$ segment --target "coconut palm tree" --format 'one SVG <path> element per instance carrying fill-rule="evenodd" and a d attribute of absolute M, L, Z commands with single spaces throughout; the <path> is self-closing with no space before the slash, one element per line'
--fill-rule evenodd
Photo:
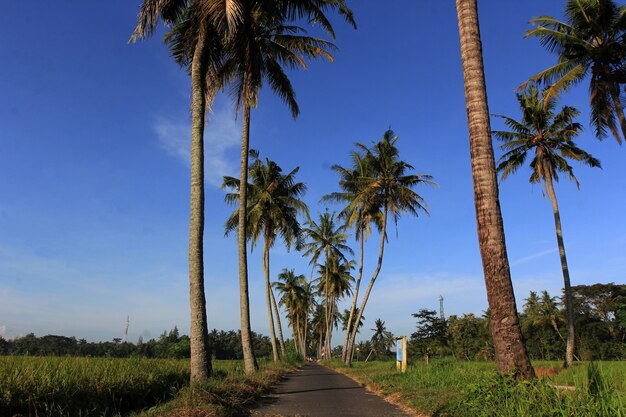
<path fill-rule="evenodd" d="M 353 254 L 352 250 L 347 244 L 346 225 L 336 225 L 336 216 L 334 212 L 330 214 L 327 209 L 325 212 L 319 215 L 318 223 L 309 218 L 304 232 L 308 240 L 303 246 L 305 250 L 303 256 L 311 256 L 310 264 L 315 266 L 322 253 L 324 256 L 324 264 L 329 265 L 332 258 L 339 262 L 346 262 L 347 260 L 344 253 Z M 330 268 L 326 268 L 324 271 L 325 276 L 324 281 L 325 288 L 323 292 L 325 296 L 324 306 L 325 312 L 325 329 L 330 329 L 332 318 L 331 314 L 329 294 L 329 278 Z M 324 351 L 326 358 L 330 358 L 331 351 L 329 334 L 326 330 L 324 342 Z"/>
<path fill-rule="evenodd" d="M 430 175 L 407 173 L 414 168 L 406 162 L 399 159 L 399 151 L 396 145 L 398 138 L 392 130 L 387 130 L 380 141 L 373 144 L 371 149 L 361 143 L 357 144 L 363 154 L 364 159 L 370 167 L 368 171 L 369 177 L 358 177 L 360 191 L 355 194 L 355 206 L 370 207 L 379 207 L 382 214 L 380 218 L 380 237 L 378 261 L 362 300 L 355 322 L 359 322 L 365 308 L 373 287 L 382 267 L 385 243 L 387 239 L 387 229 L 388 217 L 390 216 L 397 230 L 397 223 L 401 214 L 407 213 L 417 217 L 419 212 L 428 213 L 425 200 L 412 189 L 421 184 L 435 185 Z M 357 333 L 353 330 L 348 342 L 348 350 L 345 356 L 346 365 L 351 365 L 351 353 Z"/>
<path fill-rule="evenodd" d="M 340 315 L 340 319 L 342 326 L 342 330 L 351 332 L 354 324 L 354 319 L 358 313 L 358 311 L 353 312 L 349 310 L 345 309 L 343 313 Z M 359 334 L 359 330 L 364 324 L 365 316 L 361 316 L 361 320 L 360 320 L 356 330 Z M 351 322 L 350 318 L 352 312 L 352 321 Z"/>
<path fill-rule="evenodd" d="M 300 247 L 302 243 L 302 233 L 297 217 L 298 213 L 308 215 L 308 209 L 305 203 L 300 200 L 307 188 L 303 183 L 294 181 L 299 168 L 297 167 L 287 174 L 283 174 L 282 169 L 273 161 L 267 159 L 265 164 L 258 157 L 258 151 L 249 151 L 253 158 L 249 171 L 247 220 L 248 226 L 247 231 L 253 247 L 262 236 L 264 240 L 263 255 L 263 266 L 265 275 L 268 316 L 270 323 L 270 338 L 272 342 L 274 361 L 278 360 L 273 316 L 276 317 L 281 353 L 285 355 L 285 348 L 280 316 L 270 282 L 270 252 L 279 234 L 288 250 L 293 246 Z M 223 186 L 236 191 L 226 195 L 226 201 L 231 204 L 236 204 L 239 199 L 239 191 L 240 183 L 239 179 L 231 177 L 225 177 Z M 236 210 L 228 219 L 225 226 L 226 234 L 238 228 L 240 210 Z"/>
<path fill-rule="evenodd" d="M 284 66 L 290 69 L 307 68 L 305 59 L 325 57 L 332 62 L 332 56 L 328 51 L 335 48 L 330 42 L 306 36 L 300 27 L 285 24 L 284 17 L 273 11 L 269 12 L 252 0 L 242 1 L 238 27 L 227 41 L 228 58 L 223 63 L 221 75 L 222 84 L 231 85 L 237 111 L 243 113 L 240 177 L 238 239 L 240 294 L 242 307 L 248 305 L 248 278 L 246 244 L 247 229 L 246 220 L 246 190 L 248 161 L 251 109 L 257 106 L 259 93 L 264 82 L 268 83 L 272 91 L 276 94 L 287 104 L 294 118 L 300 113 L 293 88 L 284 70 Z M 242 311 L 242 329 L 249 326 L 249 310 L 246 306 Z M 246 363 L 247 372 L 253 372 L 257 367 L 254 363 Z"/>
<path fill-rule="evenodd" d="M 329 311 L 328 315 L 332 318 L 327 323 L 327 327 L 325 331 L 325 340 L 331 345 L 333 330 L 340 318 L 337 305 L 338 301 L 351 294 L 351 288 L 355 278 L 351 276 L 351 271 L 354 267 L 354 261 L 344 262 L 339 261 L 336 254 L 331 252 L 330 256 L 326 263 L 318 265 L 318 270 L 319 276 L 313 282 L 315 285 L 317 293 L 328 301 Z"/>
<path fill-rule="evenodd" d="M 492 315 L 491 328 L 496 354 L 496 361 L 499 371 L 514 373 L 518 378 L 531 379 L 534 375 L 527 352 L 523 343 L 511 279 L 499 200 L 499 195 L 493 150 L 487 100 L 477 8 L 477 0 L 456 0 L 456 6 L 459 30 L 468 122 L 474 195 L 479 243 L 487 291 L 488 300 Z"/>
<path fill-rule="evenodd" d="M 348 168 L 333 164 L 332 168 L 340 177 L 339 185 L 342 191 L 329 194 L 323 197 L 322 201 L 333 201 L 347 204 L 339 214 L 339 218 L 345 219 L 347 226 L 355 228 L 355 237 L 359 244 L 359 259 L 358 270 L 348 322 L 352 322 L 357 306 L 358 297 L 363 273 L 364 251 L 364 241 L 371 235 L 371 225 L 375 224 L 380 233 L 382 220 L 381 206 L 377 200 L 366 201 L 358 197 L 364 190 L 365 182 L 360 179 L 373 177 L 372 167 L 362 153 L 355 151 L 351 152 L 352 166 Z M 347 350 L 350 334 L 350 329 L 344 328 L 345 334 L 342 352 L 342 361 L 346 361 Z"/>
<path fill-rule="evenodd" d="M 376 354 L 376 356 L 383 355 L 381 356 L 386 356 L 390 354 L 390 349 L 395 345 L 395 339 L 392 333 L 387 330 L 385 326 L 385 322 L 378 318 L 375 322 L 375 328 L 371 329 L 374 333 L 370 339 L 372 346 L 373 350 Z"/>
<path fill-rule="evenodd" d="M 493 131 L 497 139 L 503 142 L 502 148 L 505 152 L 500 159 L 497 169 L 502 175 L 502 180 L 522 166 L 530 154 L 532 153 L 530 182 L 543 185 L 552 203 L 556 233 L 564 282 L 564 289 L 568 326 L 568 337 L 565 367 L 570 366 L 573 360 L 574 350 L 574 324 L 572 306 L 572 297 L 569 271 L 563 239 L 559 209 L 553 182 L 558 181 L 558 172 L 564 173 L 579 186 L 578 182 L 567 160 L 572 159 L 593 167 L 600 167 L 600 162 L 589 154 L 576 146 L 573 140 L 582 130 L 582 126 L 573 120 L 580 113 L 574 107 L 565 106 L 556 114 L 556 97 L 546 99 L 540 97 L 539 89 L 532 84 L 526 92 L 518 93 L 517 98 L 523 115 L 520 121 L 500 115 L 509 131 Z"/>
<path fill-rule="evenodd" d="M 204 284 L 203 240 L 204 220 L 204 144 L 203 140 L 206 108 L 211 105 L 214 95 L 220 87 L 217 78 L 217 68 L 223 59 L 223 46 L 219 34 L 208 18 L 205 12 L 197 3 L 180 0 L 144 0 L 140 8 L 137 27 L 131 37 L 130 42 L 146 38 L 151 35 L 160 20 L 170 27 L 166 40 L 176 61 L 191 74 L 191 177 L 190 212 L 189 259 L 190 305 L 191 317 L 190 334 L 191 356 L 191 381 L 207 380 L 211 373 L 211 356 L 208 344 L 208 330 Z"/>
<path fill-rule="evenodd" d="M 278 281 L 274 282 L 273 286 L 280 293 L 279 305 L 286 309 L 288 321 L 290 322 L 296 347 L 299 353 L 304 357 L 306 356 L 306 339 L 308 323 L 308 317 L 313 305 L 313 296 L 311 288 L 304 275 L 296 275 L 293 269 L 290 270 L 284 269 L 278 276 Z"/>
<path fill-rule="evenodd" d="M 324 338 L 325 332 L 327 328 L 326 314 L 326 310 L 325 305 L 315 302 L 314 307 L 311 318 L 311 323 L 312 339 L 315 338 L 316 340 L 316 354 L 318 358 L 324 358 L 326 354 L 324 343 Z"/>
<path fill-rule="evenodd" d="M 239 43 L 246 34 L 250 34 L 250 12 L 254 10 L 276 24 L 295 20 L 318 24 L 334 37 L 334 31 L 324 12 L 337 9 L 352 26 L 357 28 L 352 13 L 343 0 L 283 0 L 268 2 L 257 0 L 143 0 L 138 17 L 138 24 L 131 38 L 131 42 L 151 35 L 160 20 L 172 28 L 176 35 L 168 35 L 174 57 L 188 68 L 192 81 L 191 200 L 189 263 L 190 279 L 192 359 L 191 366 L 191 380 L 207 378 L 211 371 L 210 358 L 207 347 L 203 268 L 204 185 L 203 148 L 204 118 L 207 105 L 211 103 L 215 93 L 233 79 L 237 80 L 236 67 L 251 61 L 241 61 L 232 65 L 241 55 L 235 45 L 250 53 L 249 44 Z M 248 373 L 257 369 L 252 346 L 247 278 L 246 253 L 240 255 L 240 289 L 241 337 L 245 368 Z M 287 49 L 277 53 L 288 66 L 304 66 L 300 56 L 292 57 Z M 245 250 L 245 222 L 242 221 L 238 248 Z M 241 172 L 245 173 L 247 166 L 247 149 L 242 155 Z M 318 46 L 313 41 L 313 50 L 304 54 L 315 55 L 319 53 Z M 249 118 L 244 118 L 244 137 L 249 128 Z M 252 94 L 254 89 L 247 85 L 244 92 Z M 285 74 L 275 68 L 271 70 L 280 76 Z M 230 45 L 229 52 L 225 51 L 224 45 Z M 241 201 L 246 201 L 244 188 Z M 231 62 L 230 66 L 224 67 L 224 62 Z M 293 38 L 292 43 L 301 41 Z M 250 96 L 242 95 L 249 101 Z M 226 60 L 227 54 L 232 59 Z"/>
<path fill-rule="evenodd" d="M 565 341 L 559 329 L 559 323 L 563 322 L 562 315 L 558 308 L 559 304 L 556 300 L 556 297 L 551 297 L 547 291 L 543 290 L 541 294 L 541 298 L 539 306 L 539 311 L 540 315 L 538 325 L 543 326 L 549 325 L 553 328 L 561 340 Z"/>
<path fill-rule="evenodd" d="M 626 36 L 626 9 L 612 0 L 567 0 L 565 8 L 565 23 L 549 16 L 543 16 L 530 20 L 535 27 L 525 33 L 527 37 L 537 37 L 545 48 L 558 55 L 558 63 L 530 78 L 531 81 L 540 81 L 550 85 L 544 95 L 544 100 L 549 100 L 561 92 L 589 77 L 591 120 L 596 136 L 601 139 L 607 136 L 607 128 L 620 144 L 626 133 L 626 121 L 622 104 L 621 94 L 626 78 L 626 46 L 623 41 Z"/>

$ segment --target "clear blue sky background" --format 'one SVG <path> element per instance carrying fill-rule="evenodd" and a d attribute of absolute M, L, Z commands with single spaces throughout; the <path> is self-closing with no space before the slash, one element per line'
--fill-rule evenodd
<path fill-rule="evenodd" d="M 175 325 L 187 333 L 189 319 L 187 265 L 189 162 L 189 78 L 174 64 L 161 40 L 162 32 L 145 43 L 126 45 L 135 23 L 139 1 L 80 2 L 67 0 L 58 2 L 9 2 L 3 7 L 0 23 L 0 336 L 13 337 L 28 333 L 73 335 L 91 340 L 107 340 L 122 335 L 127 314 L 131 316 L 129 338 L 154 337 Z M 360 28 L 356 32 L 337 19 L 337 44 L 340 48 L 334 63 L 313 63 L 308 71 L 291 74 L 303 114 L 294 122 L 283 104 L 264 89 L 252 118 L 251 145 L 287 169 L 300 166 L 299 179 L 308 185 L 307 201 L 313 214 L 323 210 L 319 197 L 337 189 L 337 179 L 328 166 L 346 163 L 354 142 L 377 140 L 390 125 L 398 135 L 402 157 L 416 167 L 416 171 L 433 175 L 441 187 L 418 189 L 429 203 L 431 217 L 402 218 L 388 245 L 383 268 L 366 313 L 365 338 L 379 316 L 395 334 L 410 334 L 415 324 L 410 314 L 421 308 L 438 308 L 437 295 L 443 294 L 447 314 L 480 313 L 487 305 L 477 242 L 456 16 L 453 1 L 374 1 L 351 2 Z M 568 93 L 561 103 L 580 107 L 586 132 L 577 143 L 602 160 L 603 170 L 575 166 L 582 190 L 564 179 L 557 187 L 573 284 L 626 281 L 626 227 L 623 218 L 626 201 L 626 150 L 611 139 L 597 142 L 588 126 L 588 98 L 586 83 Z M 238 174 L 240 129 L 228 97 L 219 97 L 206 129 L 207 155 L 205 266 L 209 327 L 234 330 L 239 324 L 235 237 L 223 238 L 223 222 L 232 209 L 224 205 L 220 176 Z M 527 78 L 555 61 L 535 40 L 522 39 L 531 17 L 546 14 L 560 16 L 564 1 L 479 1 L 490 111 L 520 118 L 513 90 Z M 513 279 L 519 308 L 530 291 L 546 289 L 559 296 L 562 280 L 550 204 L 538 187 L 529 185 L 527 169 L 501 185 L 501 199 Z M 253 331 L 267 333 L 259 249 L 249 257 Z M 308 261 L 277 246 L 272 253 L 273 276 L 286 266 L 311 276 Z M 366 280 L 373 269 L 376 234 L 367 248 Z"/>

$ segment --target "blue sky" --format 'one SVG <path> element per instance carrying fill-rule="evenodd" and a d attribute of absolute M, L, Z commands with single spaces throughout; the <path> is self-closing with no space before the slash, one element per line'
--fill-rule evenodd
<path fill-rule="evenodd" d="M 185 333 L 189 327 L 187 256 L 189 165 L 189 78 L 174 64 L 161 40 L 162 32 L 142 44 L 127 45 L 140 1 L 113 0 L 105 2 L 9 2 L 0 18 L 0 146 L 0 336 L 13 337 L 28 333 L 73 335 L 95 341 L 122 336 L 126 317 L 130 315 L 129 339 L 155 337 L 176 325 Z M 421 308 L 438 308 L 437 295 L 443 294 L 447 314 L 480 313 L 487 305 L 476 234 L 465 109 L 454 2 L 413 1 L 379 2 L 352 2 L 359 28 L 355 31 L 336 20 L 338 52 L 334 63 L 314 62 L 307 71 L 291 73 L 302 115 L 294 122 L 285 106 L 265 89 L 252 116 L 251 145 L 287 170 L 300 165 L 299 180 L 308 184 L 306 200 L 314 214 L 322 210 L 321 195 L 337 190 L 337 179 L 329 168 L 333 163 L 346 164 L 354 142 L 378 140 L 389 126 L 399 135 L 400 154 L 421 173 L 432 174 L 441 187 L 417 190 L 428 201 L 431 217 L 401 218 L 397 238 L 390 239 L 381 272 L 365 314 L 367 330 L 379 316 L 395 334 L 409 334 L 415 326 L 410 314 Z M 586 130 L 577 143 L 602 161 L 603 170 L 575 166 L 582 190 L 563 180 L 557 187 L 573 285 L 626 281 L 626 226 L 622 220 L 626 199 L 626 151 L 611 138 L 598 142 L 589 127 L 587 85 L 581 85 L 566 95 L 561 103 L 579 107 Z M 207 166 L 205 265 L 209 327 L 235 330 L 239 322 L 235 239 L 223 237 L 223 223 L 232 209 L 224 204 L 220 178 L 238 173 L 240 129 L 228 97 L 219 97 L 206 128 Z M 480 0 L 480 11 L 490 112 L 520 117 L 513 90 L 524 80 L 555 61 L 535 40 L 522 39 L 531 17 L 546 14 L 559 16 L 563 2 Z M 559 295 L 562 281 L 550 205 L 539 187 L 528 184 L 529 171 L 524 170 L 501 185 L 501 200 L 513 280 L 519 308 L 530 290 L 546 290 Z M 260 249 L 249 255 L 253 330 L 267 334 Z M 277 246 L 272 253 L 273 276 L 286 266 L 311 276 L 308 260 Z M 373 268 L 377 235 L 367 246 L 366 280 Z"/>

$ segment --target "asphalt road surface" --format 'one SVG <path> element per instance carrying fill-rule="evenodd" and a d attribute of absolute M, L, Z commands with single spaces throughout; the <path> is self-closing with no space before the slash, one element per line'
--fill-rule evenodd
<path fill-rule="evenodd" d="M 256 409 L 252 411 L 252 416 L 288 416 L 311 417 L 346 416 L 371 417 L 411 417 L 407 413 L 385 401 L 380 397 L 368 391 L 358 383 L 344 375 L 316 364 L 305 367 L 291 374 L 274 388 L 271 395 L 263 400 Z"/>

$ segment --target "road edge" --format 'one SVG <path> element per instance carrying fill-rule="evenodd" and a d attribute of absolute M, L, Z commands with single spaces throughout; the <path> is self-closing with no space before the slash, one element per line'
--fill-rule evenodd
<path fill-rule="evenodd" d="M 349 378 L 359 384 L 363 387 L 368 391 L 376 395 L 381 398 L 388 403 L 397 407 L 408 414 L 414 417 L 433 417 L 431 416 L 417 411 L 411 408 L 405 404 L 399 401 L 395 398 L 394 394 L 388 395 L 383 394 L 379 389 L 363 382 L 351 375 L 347 373 L 342 369 L 338 368 L 333 368 L 319 361 L 318 364 L 326 368 L 341 374 Z"/>

